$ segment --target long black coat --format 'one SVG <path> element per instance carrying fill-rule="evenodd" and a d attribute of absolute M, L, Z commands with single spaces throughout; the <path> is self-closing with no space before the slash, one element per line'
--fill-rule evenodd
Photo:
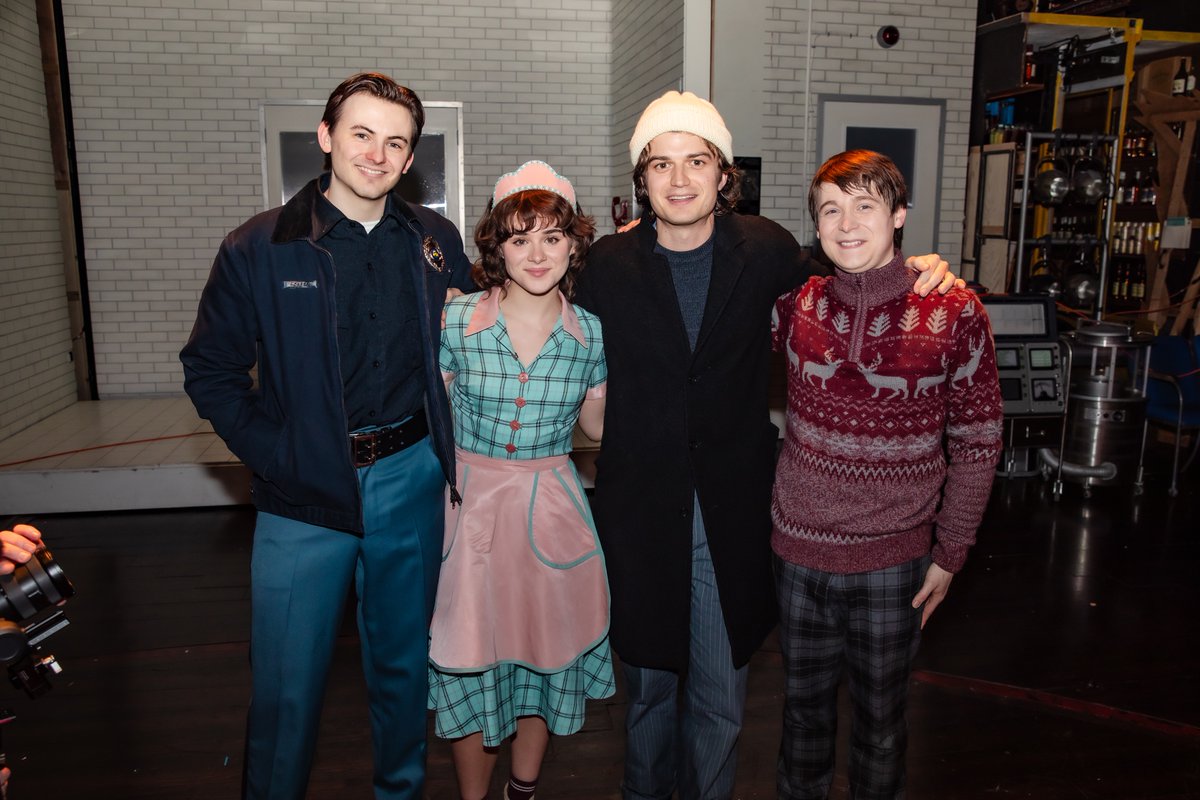
<path fill-rule="evenodd" d="M 608 567 L 612 601 L 612 644 L 623 660 L 638 666 L 678 670 L 687 666 L 688 652 L 693 491 L 698 493 L 735 665 L 745 664 L 773 625 L 776 613 L 770 562 L 770 501 L 777 434 L 768 414 L 771 309 L 776 298 L 813 274 L 791 233 L 765 218 L 734 215 L 717 217 L 711 282 L 695 352 L 690 348 L 667 260 L 654 252 L 654 226 L 644 223 L 631 232 L 604 237 L 594 244 L 580 278 L 576 300 L 601 318 L 609 377 L 603 443 L 597 466 L 594 512 Z"/>

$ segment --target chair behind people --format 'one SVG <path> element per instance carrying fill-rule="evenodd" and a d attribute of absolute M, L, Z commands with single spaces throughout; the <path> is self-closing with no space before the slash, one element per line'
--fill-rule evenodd
<path fill-rule="evenodd" d="M 1157 337 L 1152 346 L 1148 387 L 1147 422 L 1168 427 L 1175 433 L 1171 483 L 1168 493 L 1173 497 L 1178 494 L 1178 475 L 1190 466 L 1200 448 L 1200 354 L 1197 349 L 1200 342 L 1199 338 L 1164 334 Z M 1190 454 L 1181 469 L 1179 465 L 1183 431 L 1190 431 L 1193 441 Z"/>

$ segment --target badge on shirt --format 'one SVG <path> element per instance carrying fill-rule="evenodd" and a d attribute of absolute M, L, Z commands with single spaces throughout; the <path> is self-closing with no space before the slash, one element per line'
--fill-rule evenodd
<path fill-rule="evenodd" d="M 428 264 L 437 272 L 443 272 L 446 268 L 444 256 L 437 241 L 430 235 L 426 235 L 423 239 L 423 251 L 424 257 Z"/>

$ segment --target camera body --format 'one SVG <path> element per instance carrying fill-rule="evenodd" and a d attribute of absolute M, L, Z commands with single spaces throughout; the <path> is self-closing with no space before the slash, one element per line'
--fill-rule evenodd
<path fill-rule="evenodd" d="M 76 593 L 73 586 L 48 549 L 41 546 L 26 564 L 20 565 L 10 575 L 0 576 L 0 662 L 6 664 L 11 682 L 32 697 L 38 697 L 50 689 L 49 674 L 59 674 L 61 669 L 53 655 L 42 655 L 40 645 L 51 635 L 70 624 L 59 606 Z"/>

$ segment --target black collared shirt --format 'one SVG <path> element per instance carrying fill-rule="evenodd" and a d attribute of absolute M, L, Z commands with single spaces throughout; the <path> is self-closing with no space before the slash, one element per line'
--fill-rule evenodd
<path fill-rule="evenodd" d="M 369 234 L 361 223 L 349 219 L 320 193 L 316 212 L 324 232 L 318 243 L 332 254 L 336 277 L 337 335 L 348 430 L 388 424 L 402 420 L 422 408 L 424 391 L 417 300 L 410 265 L 409 232 L 389 194 L 383 217 Z"/>

